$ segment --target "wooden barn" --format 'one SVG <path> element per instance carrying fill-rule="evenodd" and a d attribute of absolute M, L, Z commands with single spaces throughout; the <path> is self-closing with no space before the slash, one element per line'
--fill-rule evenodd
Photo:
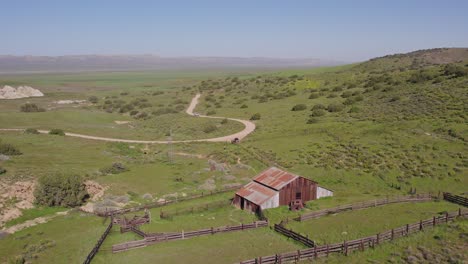
<path fill-rule="evenodd" d="M 297 206 L 301 207 L 306 201 L 314 200 L 319 198 L 333 195 L 332 191 L 318 186 L 318 183 L 309 179 L 287 172 L 275 167 L 271 167 L 258 175 L 249 183 L 237 191 L 233 202 L 238 208 L 251 211 L 256 213 L 264 209 L 287 205 L 293 208 Z"/>

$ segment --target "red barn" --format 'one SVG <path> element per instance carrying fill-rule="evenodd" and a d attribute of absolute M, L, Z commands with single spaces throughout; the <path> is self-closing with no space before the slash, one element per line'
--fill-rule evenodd
<path fill-rule="evenodd" d="M 290 205 L 296 201 L 301 203 L 327 196 L 332 196 L 334 192 L 318 186 L 318 183 L 309 179 L 284 171 L 275 167 L 271 167 L 258 175 L 249 183 L 237 191 L 233 203 L 239 208 L 249 210 L 253 212 L 258 212 L 263 209 L 272 208 L 284 205 Z"/>

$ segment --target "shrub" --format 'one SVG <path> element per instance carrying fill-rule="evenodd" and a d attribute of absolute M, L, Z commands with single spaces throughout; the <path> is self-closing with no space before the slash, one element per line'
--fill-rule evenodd
<path fill-rule="evenodd" d="M 126 166 L 121 163 L 116 162 L 111 165 L 111 166 L 100 169 L 100 172 L 105 175 L 110 174 L 118 174 L 123 172 L 128 171 L 128 167 L 127 169 Z"/>
<path fill-rule="evenodd" d="M 211 133 L 217 130 L 217 127 L 215 125 L 211 124 L 209 125 L 208 125 L 203 128 L 203 132 L 206 133 Z"/>
<path fill-rule="evenodd" d="M 94 104 L 98 103 L 99 100 L 98 97 L 94 96 L 90 96 L 88 99 L 88 101 Z"/>
<path fill-rule="evenodd" d="M 349 113 L 356 113 L 360 112 L 360 109 L 356 106 L 352 106 L 350 110 L 349 109 Z"/>
<path fill-rule="evenodd" d="M 313 106 L 312 109 L 312 110 L 321 109 L 325 109 L 327 108 L 323 105 L 321 104 L 317 104 Z"/>
<path fill-rule="evenodd" d="M 260 120 L 261 118 L 261 117 L 260 113 L 255 113 L 255 114 L 251 116 L 250 120 Z"/>
<path fill-rule="evenodd" d="M 137 115 L 139 112 L 138 110 L 132 110 L 131 112 L 130 110 L 130 115 L 133 116 Z"/>
<path fill-rule="evenodd" d="M 1 167 L 0 168 L 0 175 L 6 173 L 6 169 L 5 169 Z"/>
<path fill-rule="evenodd" d="M 215 115 L 216 113 L 216 111 L 212 110 L 209 111 L 205 114 L 209 116 L 210 115 Z"/>
<path fill-rule="evenodd" d="M 339 112 L 343 110 L 344 109 L 344 105 L 342 104 L 333 103 L 328 105 L 327 110 L 330 112 Z"/>
<path fill-rule="evenodd" d="M 450 64 L 449 64 L 445 66 L 444 71 L 444 75 L 448 76 L 452 76 L 456 78 L 459 77 L 468 76 L 468 70 L 464 68 L 461 66 Z"/>
<path fill-rule="evenodd" d="M 45 112 L 45 109 L 40 107 L 33 103 L 26 103 L 20 107 L 21 112 Z"/>
<path fill-rule="evenodd" d="M 317 109 L 313 110 L 310 116 L 313 117 L 317 117 L 325 115 L 326 111 L 325 113 L 325 110 L 321 109 Z"/>
<path fill-rule="evenodd" d="M 47 206 L 56 206 L 75 207 L 83 204 L 89 196 L 83 183 L 83 179 L 81 176 L 73 175 L 64 175 L 56 174 L 54 175 L 50 175 L 44 176 L 39 179 L 39 183 L 34 193 L 37 204 Z"/>
<path fill-rule="evenodd" d="M 2 143 L 0 139 L 0 154 L 11 156 L 16 155 L 21 155 L 22 153 L 21 151 L 12 145 L 7 143 Z"/>
<path fill-rule="evenodd" d="M 293 106 L 291 110 L 292 111 L 301 111 L 307 109 L 307 106 L 304 104 L 298 104 L 294 106 Z"/>
<path fill-rule="evenodd" d="M 177 111 L 171 108 L 160 108 L 152 112 L 153 115 L 158 116 L 166 114 L 177 113 Z"/>
<path fill-rule="evenodd" d="M 51 129 L 49 132 L 50 135 L 55 135 L 64 136 L 65 134 L 65 132 L 61 129 Z"/>
<path fill-rule="evenodd" d="M 247 108 L 249 107 L 245 104 L 244 104 L 239 108 Z"/>
<path fill-rule="evenodd" d="M 147 119 L 149 117 L 148 113 L 145 112 L 141 112 L 135 116 L 137 119 Z"/>
<path fill-rule="evenodd" d="M 229 119 L 225 118 L 221 121 L 221 124 L 227 124 L 228 122 L 228 120 Z"/>
<path fill-rule="evenodd" d="M 25 131 L 26 134 L 39 134 L 39 131 L 37 129 L 31 128 L 27 128 Z"/>
<path fill-rule="evenodd" d="M 311 93 L 309 97 L 309 99 L 315 99 L 320 97 L 319 93 L 313 92 L 315 93 Z"/>
<path fill-rule="evenodd" d="M 320 121 L 316 118 L 310 118 L 307 122 L 307 124 L 312 124 L 317 123 Z"/>

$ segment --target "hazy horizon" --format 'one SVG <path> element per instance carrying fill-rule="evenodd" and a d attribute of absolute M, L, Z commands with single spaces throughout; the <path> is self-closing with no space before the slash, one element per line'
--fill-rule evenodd
<path fill-rule="evenodd" d="M 339 1 L 296 1 L 292 4 L 280 1 L 257 1 L 253 3 L 245 1 L 228 2 L 208 1 L 173 1 L 169 3 L 162 1 L 137 1 L 132 3 L 123 1 L 82 1 L 70 3 L 52 1 L 28 2 L 2 2 L 3 20 L 10 22 L 0 24 L 0 32 L 3 36 L 0 54 L 18 56 L 122 55 L 153 55 L 161 57 L 229 57 L 252 58 L 307 58 L 345 62 L 356 62 L 389 54 L 402 53 L 423 49 L 446 47 L 468 47 L 468 15 L 468 3 L 464 1 L 362 1 L 349 2 Z"/>

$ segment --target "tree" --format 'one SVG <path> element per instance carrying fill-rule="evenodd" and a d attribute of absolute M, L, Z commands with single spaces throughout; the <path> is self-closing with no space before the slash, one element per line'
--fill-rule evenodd
<path fill-rule="evenodd" d="M 73 175 L 52 174 L 44 176 L 39 179 L 39 183 L 34 193 L 37 204 L 47 206 L 54 206 L 75 207 L 83 204 L 90 195 L 86 191 L 82 176 Z"/>

